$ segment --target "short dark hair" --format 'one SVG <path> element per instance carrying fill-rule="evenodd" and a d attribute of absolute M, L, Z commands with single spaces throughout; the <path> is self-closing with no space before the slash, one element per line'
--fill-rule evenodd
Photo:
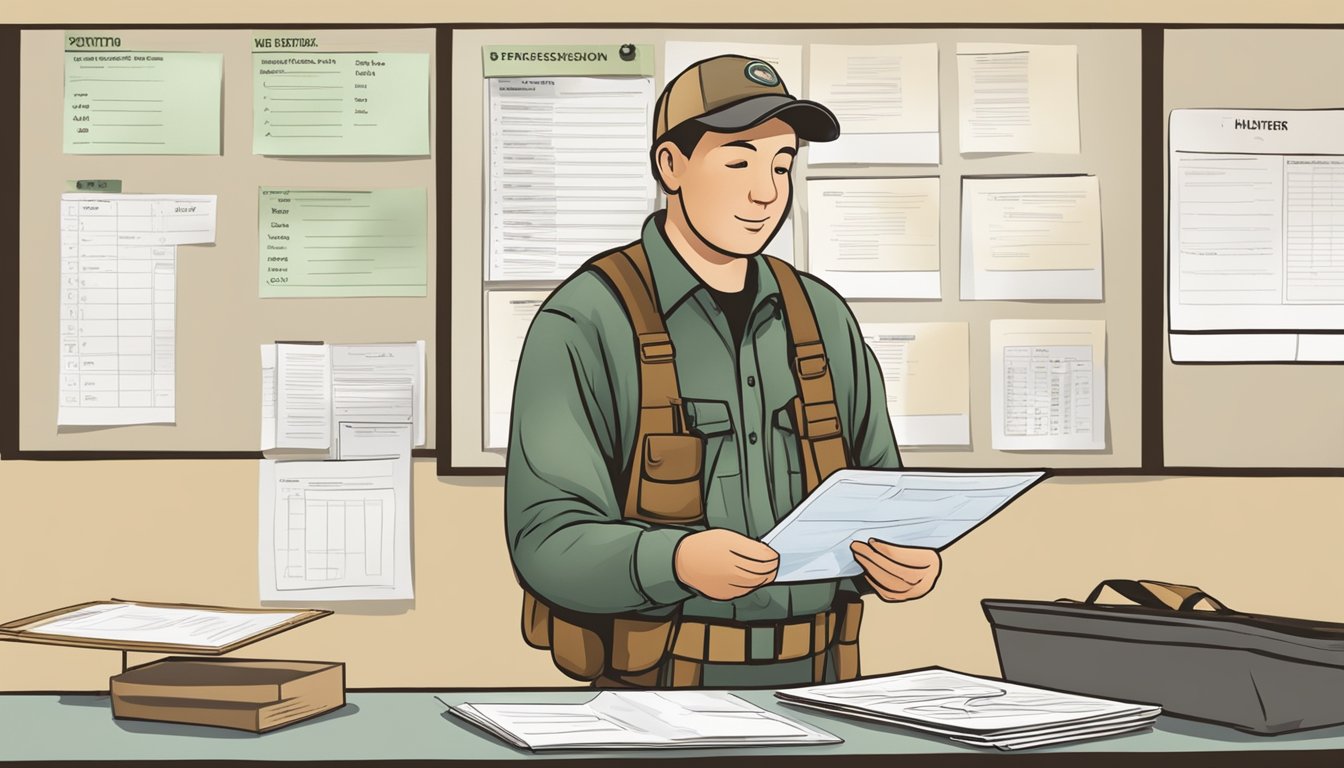
<path fill-rule="evenodd" d="M 688 120 L 674 127 L 655 140 L 650 149 L 651 172 L 660 185 L 662 184 L 658 166 L 657 151 L 659 146 L 666 142 L 672 142 L 683 155 L 689 158 L 705 134 L 710 132 L 710 128 L 694 120 Z M 664 193 L 668 191 L 664 186 Z"/>

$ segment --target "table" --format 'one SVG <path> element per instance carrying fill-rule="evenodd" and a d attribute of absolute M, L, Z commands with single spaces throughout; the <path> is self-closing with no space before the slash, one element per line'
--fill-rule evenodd
<path fill-rule="evenodd" d="M 590 689 L 549 689 L 545 690 L 351 692 L 343 709 L 263 735 L 214 728 L 112 719 L 109 698 L 100 695 L 0 693 L 0 760 L 140 765 L 145 761 L 190 759 L 250 763 L 278 761 L 320 761 L 326 765 L 371 760 L 417 761 L 426 764 L 508 766 L 543 761 L 554 766 L 606 764 L 615 768 L 640 758 L 658 759 L 660 765 L 722 766 L 730 755 L 733 768 L 796 766 L 1026 766 L 1182 766 L 1344 766 L 1344 726 L 1275 737 L 1256 736 L 1221 727 L 1163 716 L 1152 732 L 1014 754 L 963 746 L 892 727 L 846 719 L 778 704 L 771 691 L 741 691 L 738 695 L 761 706 L 810 723 L 845 739 L 843 744 L 804 747 L 715 750 L 615 751 L 534 755 L 499 742 L 450 715 L 442 702 L 576 702 L 594 695 Z"/>

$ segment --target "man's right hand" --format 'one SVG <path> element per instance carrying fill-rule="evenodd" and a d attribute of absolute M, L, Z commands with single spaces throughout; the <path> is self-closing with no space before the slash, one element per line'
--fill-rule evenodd
<path fill-rule="evenodd" d="M 763 543 L 727 529 L 711 529 L 686 536 L 677 545 L 674 556 L 674 569 L 677 579 L 690 588 L 712 599 L 727 600 L 743 596 L 773 581 L 779 565 L 779 554 Z"/>

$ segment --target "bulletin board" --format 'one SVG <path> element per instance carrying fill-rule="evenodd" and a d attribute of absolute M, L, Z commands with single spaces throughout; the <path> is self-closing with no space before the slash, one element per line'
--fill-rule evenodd
<path fill-rule="evenodd" d="M 415 454 L 432 455 L 436 440 L 436 356 L 438 161 L 438 42 L 444 33 L 433 27 L 336 27 L 306 24 L 303 29 L 321 29 L 323 44 L 387 52 L 429 53 L 429 155 L 420 156 L 262 156 L 253 154 L 252 27 L 161 27 L 120 31 L 127 48 L 222 53 L 221 155 L 75 155 L 62 152 L 64 47 L 62 28 L 12 28 L 22 88 L 16 88 L 17 156 L 17 251 L 3 255 L 17 301 L 17 366 L 5 389 L 16 412 L 6 419 L 5 458 L 88 458 L 259 457 L 261 394 L 259 345 L 281 339 L 344 343 L 426 341 L 426 447 Z M 215 244 L 178 246 L 177 263 L 175 424 L 104 427 L 57 427 L 59 238 L 58 199 L 71 179 L 122 180 L 124 193 L 211 194 L 219 196 Z M 425 188 L 427 199 L 426 296 L 398 298 L 258 298 L 258 187 L 333 189 Z"/>
<path fill-rule="evenodd" d="M 1271 473 L 1312 473 L 1313 469 L 1339 474 L 1344 466 L 1344 365 L 1337 363 L 1213 364 L 1173 364 L 1164 332 L 1162 365 L 1165 463 L 1174 471 L 1200 472 L 1212 468 L 1233 475 L 1259 470 Z M 1190 28 L 1165 31 L 1164 119 L 1173 109 L 1207 107 L 1230 108 L 1339 108 L 1344 102 L 1344 88 L 1334 74 L 1344 67 L 1344 30 L 1336 28 Z M 1164 173 L 1163 195 L 1169 194 Z"/>
<path fill-rule="evenodd" d="M 655 94 L 665 84 L 662 44 L 667 41 L 750 41 L 802 45 L 804 73 L 810 43 L 857 44 L 938 43 L 942 164 L 938 165 L 829 166 L 810 172 L 804 148 L 794 168 L 794 231 L 798 266 L 806 271 L 807 176 L 939 176 L 941 180 L 941 301 L 850 300 L 859 323 L 961 321 L 969 323 L 971 447 L 956 449 L 901 448 L 903 464 L 913 467 L 1052 467 L 1064 472 L 1133 473 L 1144 465 L 1144 346 L 1143 301 L 1144 208 L 1142 198 L 1144 31 L 1136 27 L 1081 28 L 829 26 L 823 28 L 777 25 L 770 28 L 586 28 L 472 27 L 454 29 L 452 47 L 451 298 L 448 311 L 453 345 L 446 358 L 451 403 L 439 432 L 448 434 L 439 453 L 439 474 L 501 474 L 505 452 L 483 449 L 484 290 L 492 287 L 549 290 L 559 283 L 487 284 L 483 274 L 483 219 L 488 185 L 482 161 L 486 101 L 482 46 L 509 44 L 652 44 L 655 58 Z M 973 175 L 1080 174 L 1099 177 L 1103 244 L 1103 301 L 960 301 L 960 178 Z M 991 449 L 989 322 L 994 319 L 1039 319 L 1106 320 L 1108 385 L 1105 450 L 1088 451 L 998 451 Z M 1003 42 L 1077 45 L 1081 154 L 1013 154 L 962 156 L 958 150 L 956 45 L 960 42 Z"/>

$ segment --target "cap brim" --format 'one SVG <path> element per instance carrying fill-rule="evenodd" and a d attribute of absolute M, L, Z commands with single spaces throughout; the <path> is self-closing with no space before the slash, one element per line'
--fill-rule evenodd
<path fill-rule="evenodd" d="M 723 108 L 698 117 L 693 120 L 717 132 L 729 132 L 747 129 L 772 118 L 778 118 L 792 126 L 800 139 L 813 142 L 833 141 L 841 134 L 838 120 L 830 110 L 818 103 L 781 94 L 764 94 L 740 101 Z"/>

